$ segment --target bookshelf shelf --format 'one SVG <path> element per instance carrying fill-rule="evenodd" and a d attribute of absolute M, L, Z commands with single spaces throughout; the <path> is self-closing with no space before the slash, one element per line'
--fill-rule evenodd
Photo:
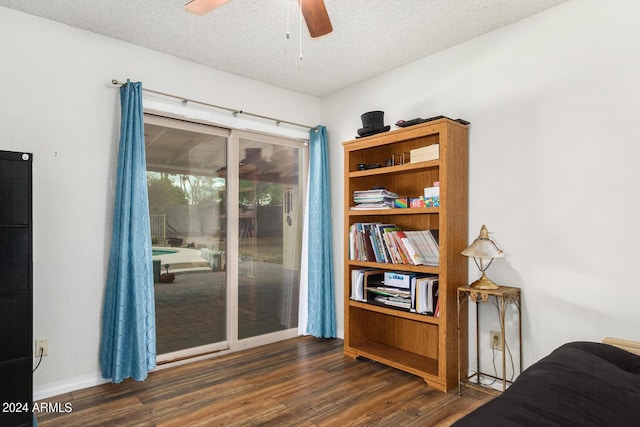
<path fill-rule="evenodd" d="M 345 335 L 344 354 L 351 357 L 364 357 L 422 377 L 430 386 L 445 391 L 457 389 L 459 371 L 466 372 L 466 366 L 458 366 L 457 289 L 466 284 L 468 260 L 460 253 L 468 244 L 468 127 L 444 118 L 431 122 L 344 142 L 345 208 L 344 255 Z M 405 230 L 439 230 L 439 266 L 383 263 L 350 259 L 350 245 L 349 228 L 353 223 L 392 223 Z M 351 279 L 353 270 L 364 268 L 432 274 L 437 274 L 439 279 L 439 317 L 428 316 L 377 303 L 351 300 Z M 351 209 L 354 205 L 353 192 L 382 187 L 403 197 L 418 197 L 423 194 L 424 188 L 433 186 L 437 181 L 440 188 L 440 207 L 379 209 L 371 210 Z M 385 164 L 390 157 L 439 143 L 439 159 L 429 161 L 361 170 L 359 164 Z M 467 333 L 465 319 L 460 320 L 461 343 L 466 343 Z M 460 350 L 466 353 L 466 346 Z"/>
<path fill-rule="evenodd" d="M 438 378 L 438 369 L 439 365 L 437 359 L 423 356 L 408 351 L 398 350 L 397 348 L 371 341 L 358 343 L 359 350 L 358 355 L 414 374 L 420 376 L 425 376 L 427 380 Z"/>
<path fill-rule="evenodd" d="M 405 173 L 417 170 L 435 168 L 439 166 L 439 160 L 431 160 L 431 161 L 412 163 L 408 163 L 401 165 L 383 167 L 364 170 L 360 170 L 349 172 L 349 178 L 355 178 L 376 175 L 398 173 Z"/>
<path fill-rule="evenodd" d="M 440 319 L 435 317 L 399 310 L 392 308 L 388 308 L 383 306 L 360 301 L 350 300 L 349 303 L 350 306 L 359 308 L 364 310 L 368 310 L 385 314 L 413 320 L 415 321 L 434 324 L 438 324 Z"/>
<path fill-rule="evenodd" d="M 364 261 L 350 260 L 347 263 L 351 266 L 356 266 L 364 268 L 371 268 L 389 270 L 398 270 L 412 272 L 418 272 L 435 274 L 439 274 L 439 267 L 420 265 L 397 264 L 385 263 L 380 263 Z"/>
<path fill-rule="evenodd" d="M 353 216 L 360 216 L 383 215 L 403 215 L 426 214 L 436 214 L 440 212 L 440 208 L 436 207 L 422 207 L 418 208 L 403 208 L 381 209 L 349 209 L 348 215 Z"/>

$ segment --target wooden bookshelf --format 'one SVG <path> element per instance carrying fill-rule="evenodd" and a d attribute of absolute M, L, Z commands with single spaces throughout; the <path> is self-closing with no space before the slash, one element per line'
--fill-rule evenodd
<path fill-rule="evenodd" d="M 468 243 L 468 127 L 447 118 L 354 140 L 344 142 L 345 211 L 344 216 L 344 259 L 345 331 L 344 354 L 352 358 L 361 357 L 373 360 L 422 377 L 431 386 L 442 391 L 457 390 L 458 371 L 466 372 L 467 366 L 458 366 L 457 313 L 457 288 L 467 284 L 468 261 L 461 253 Z M 349 228 L 352 224 L 370 222 L 395 223 L 404 230 L 439 230 L 439 266 L 398 264 L 351 260 L 349 254 Z M 386 306 L 351 299 L 351 279 L 353 269 L 374 268 L 382 270 L 430 273 L 439 275 L 439 317 L 428 316 Z M 381 186 L 401 196 L 416 197 L 422 195 L 425 187 L 433 186 L 434 182 L 440 182 L 440 206 L 427 208 L 404 208 L 365 210 L 354 210 L 353 192 Z M 439 159 L 430 161 L 359 170 L 357 164 L 385 164 L 386 159 L 432 144 L 439 144 Z M 467 329 L 463 326 L 460 333 L 462 343 L 467 342 Z M 466 325 L 466 319 L 461 319 L 461 325 Z M 466 355 L 465 345 L 461 350 Z"/>

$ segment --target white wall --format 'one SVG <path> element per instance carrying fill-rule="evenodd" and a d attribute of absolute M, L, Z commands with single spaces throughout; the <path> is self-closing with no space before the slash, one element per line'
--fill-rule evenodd
<path fill-rule="evenodd" d="M 34 337 L 49 339 L 49 354 L 34 374 L 34 392 L 37 399 L 101 382 L 98 358 L 102 306 L 111 229 L 116 155 L 119 135 L 119 91 L 110 83 L 112 79 L 142 81 L 144 87 L 189 98 L 300 123 L 316 125 L 320 116 L 320 100 L 217 71 L 172 57 L 0 7 L 0 100 L 0 149 L 33 152 L 34 288 Z"/>
<path fill-rule="evenodd" d="M 361 123 L 360 114 L 377 108 L 385 111 L 385 124 L 393 124 L 399 119 L 445 115 L 470 121 L 470 242 L 485 223 L 507 252 L 507 260 L 495 262 L 488 275 L 500 284 L 522 287 L 523 299 L 524 365 L 528 366 L 560 344 L 572 340 L 601 340 L 605 335 L 640 340 L 640 288 L 635 267 L 640 230 L 638 189 L 640 185 L 640 137 L 637 127 L 640 116 L 640 31 L 640 4 L 633 1 L 602 2 L 597 0 L 571 1 L 510 26 L 326 97 L 323 106 L 330 137 L 332 174 L 334 247 L 341 248 L 343 220 L 342 141 L 354 138 Z M 342 314 L 342 249 L 335 250 L 338 311 Z M 470 281 L 478 277 L 474 264 L 470 263 Z M 488 336 L 480 338 L 482 346 L 489 343 Z M 345 327 L 340 316 L 339 331 Z"/>

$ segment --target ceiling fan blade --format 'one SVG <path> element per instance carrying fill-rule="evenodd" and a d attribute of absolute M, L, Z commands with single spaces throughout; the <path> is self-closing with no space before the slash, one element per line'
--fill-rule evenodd
<path fill-rule="evenodd" d="M 185 5 L 185 9 L 189 12 L 200 16 L 204 15 L 210 12 L 228 2 L 230 0 L 192 0 Z"/>
<path fill-rule="evenodd" d="M 323 0 L 298 0 L 301 4 L 302 13 L 312 38 L 320 37 L 329 33 L 333 30 L 325 5 Z"/>

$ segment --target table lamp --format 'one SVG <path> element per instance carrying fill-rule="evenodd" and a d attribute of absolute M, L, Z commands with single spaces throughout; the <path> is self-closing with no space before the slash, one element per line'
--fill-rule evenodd
<path fill-rule="evenodd" d="M 476 289 L 497 289 L 500 287 L 486 276 L 486 271 L 494 259 L 499 258 L 505 258 L 503 252 L 494 241 L 489 238 L 489 233 L 485 225 L 482 225 L 479 237 L 475 239 L 471 245 L 462 251 L 463 256 L 473 257 L 474 261 L 482 274 L 480 278 L 469 285 Z"/>

